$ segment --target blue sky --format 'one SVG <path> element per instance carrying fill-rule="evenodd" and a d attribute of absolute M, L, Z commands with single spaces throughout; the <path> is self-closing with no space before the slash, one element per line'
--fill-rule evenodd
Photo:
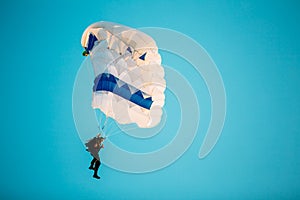
<path fill-rule="evenodd" d="M 255 199 L 295 199 L 299 198 L 300 181 L 300 129 L 299 125 L 300 101 L 300 52 L 299 3 L 295 1 L 217 1 L 91 1 L 15 1 L 2 2 L 1 9 L 1 81 L 2 88 L 1 109 L 2 138 L 1 143 L 1 168 L 0 195 L 1 199 L 139 199 Z M 72 113 L 72 92 L 76 74 L 83 60 L 80 42 L 81 34 L 89 24 L 100 20 L 117 22 L 131 27 L 162 27 L 176 30 L 191 37 L 205 48 L 217 65 L 224 82 L 227 99 L 227 116 L 221 138 L 209 156 L 200 161 L 197 156 L 204 132 L 209 120 L 209 100 L 205 99 L 201 100 L 201 92 L 196 94 L 203 109 L 203 128 L 199 127 L 199 133 L 188 151 L 178 160 L 167 168 L 147 174 L 132 174 L 117 171 L 106 166 L 101 166 L 101 181 L 92 179 L 88 166 L 90 157 L 85 151 L 76 131 Z M 165 62 L 180 72 L 188 76 L 190 72 L 174 65 L 184 62 L 162 51 Z"/>

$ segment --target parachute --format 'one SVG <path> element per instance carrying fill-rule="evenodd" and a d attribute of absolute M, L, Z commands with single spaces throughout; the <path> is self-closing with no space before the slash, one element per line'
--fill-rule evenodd
<path fill-rule="evenodd" d="M 164 92 L 166 87 L 166 82 L 164 78 L 164 70 L 161 64 L 161 57 L 155 42 L 150 36 L 138 30 L 125 26 L 110 22 L 101 21 L 93 24 L 86 28 L 82 36 L 81 43 L 85 50 L 84 55 L 90 55 L 95 77 L 92 92 L 92 109 L 99 109 L 108 117 L 112 118 L 120 124 L 129 124 L 136 123 L 139 128 L 150 128 L 156 126 L 160 122 L 162 114 L 162 107 L 164 106 L 165 98 Z"/>

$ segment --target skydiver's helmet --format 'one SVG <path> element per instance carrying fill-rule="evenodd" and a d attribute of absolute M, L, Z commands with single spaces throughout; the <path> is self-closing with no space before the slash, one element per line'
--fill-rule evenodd
<path fill-rule="evenodd" d="M 88 51 L 84 50 L 86 51 L 83 51 L 82 55 L 84 56 L 88 56 L 89 55 Z"/>
<path fill-rule="evenodd" d="M 96 137 L 97 139 L 101 140 L 105 140 L 105 137 L 102 137 L 101 133 L 98 133 Z"/>

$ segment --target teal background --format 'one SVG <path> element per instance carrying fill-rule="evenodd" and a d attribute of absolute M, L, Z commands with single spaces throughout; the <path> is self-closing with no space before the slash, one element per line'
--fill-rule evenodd
<path fill-rule="evenodd" d="M 300 52 L 299 3 L 295 1 L 64 1 L 12 1 L 1 2 L 1 78 L 1 136 L 0 199 L 7 199 L 300 199 L 300 128 L 299 123 L 300 105 Z M 111 21 L 134 27 L 163 27 L 173 29 L 192 37 L 206 49 L 217 65 L 223 78 L 227 96 L 227 116 L 221 138 L 210 155 L 201 161 L 197 157 L 204 133 L 199 135 L 186 153 L 177 162 L 166 168 L 149 174 L 130 174 L 117 171 L 101 165 L 101 180 L 92 179 L 88 166 L 90 158 L 84 149 L 75 129 L 72 113 L 72 90 L 77 71 L 82 61 L 80 40 L 83 30 L 90 24 L 99 20 Z"/>

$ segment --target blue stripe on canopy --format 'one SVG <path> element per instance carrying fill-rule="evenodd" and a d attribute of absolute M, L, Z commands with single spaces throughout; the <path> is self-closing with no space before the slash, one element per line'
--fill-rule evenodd
<path fill-rule="evenodd" d="M 107 73 L 102 73 L 97 76 L 94 81 L 93 92 L 100 91 L 108 91 L 113 93 L 129 101 L 149 110 L 150 109 L 153 102 L 152 97 L 144 98 L 143 93 L 142 91 L 138 89 L 133 86 L 126 83 L 118 79 L 118 78 L 111 74 Z M 136 92 L 132 94 L 131 91 L 136 91 Z M 118 85 L 119 84 L 116 82 L 123 83 Z M 121 85 L 120 87 L 118 86 Z"/>
<path fill-rule="evenodd" d="M 92 49 L 94 47 L 94 43 L 99 40 L 97 38 L 97 37 L 91 33 L 89 35 L 88 44 L 86 48 L 85 46 L 86 51 L 89 53 Z"/>
<path fill-rule="evenodd" d="M 139 57 L 139 59 L 144 60 L 145 60 L 145 57 L 147 52 L 145 53 Z"/>

